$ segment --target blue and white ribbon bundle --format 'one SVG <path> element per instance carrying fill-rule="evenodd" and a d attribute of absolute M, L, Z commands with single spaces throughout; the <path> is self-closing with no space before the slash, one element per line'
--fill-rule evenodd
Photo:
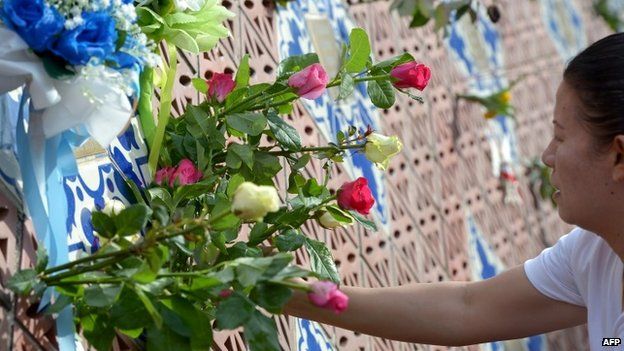
<path fill-rule="evenodd" d="M 155 44 L 149 41 L 136 23 L 136 11 L 132 0 L 102 0 L 86 1 L 64 0 L 0 0 L 0 95 L 20 87 L 24 88 L 14 132 L 17 157 L 20 168 L 24 205 L 33 222 L 38 240 L 48 251 L 51 267 L 68 261 L 66 220 L 68 216 L 68 207 L 61 199 L 65 198 L 63 179 L 78 174 L 73 149 L 91 137 L 105 149 L 126 128 L 133 113 L 130 97 L 139 95 L 138 77 L 144 66 L 157 66 L 160 59 L 154 52 Z M 57 316 L 57 330 L 60 350 L 75 350 L 75 339 L 70 306 Z M 49 290 L 44 297 L 44 304 L 48 302 L 53 292 Z"/>

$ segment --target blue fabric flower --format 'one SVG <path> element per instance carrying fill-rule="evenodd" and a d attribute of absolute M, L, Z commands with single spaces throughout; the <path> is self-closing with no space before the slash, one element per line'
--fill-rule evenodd
<path fill-rule="evenodd" d="M 115 50 L 118 34 L 115 28 L 115 21 L 108 13 L 99 11 L 100 12 L 87 12 L 82 14 L 83 22 L 82 24 L 73 29 L 62 33 L 59 39 L 50 46 L 51 51 L 73 65 L 82 65 L 87 63 L 93 57 L 103 60 L 107 59 L 112 55 Z"/>
<path fill-rule="evenodd" d="M 45 4 L 43 0 L 4 0 L 1 12 L 1 16 L 4 23 L 10 28 L 19 34 L 22 39 L 36 52 L 40 52 L 45 51 L 49 44 L 55 40 L 55 36 L 63 30 L 64 24 L 64 18 L 56 9 Z"/>
<path fill-rule="evenodd" d="M 137 58 L 125 52 L 121 51 L 116 51 L 110 59 L 116 64 L 114 68 L 124 69 L 131 68 L 137 65 L 141 66 L 141 64 Z"/>

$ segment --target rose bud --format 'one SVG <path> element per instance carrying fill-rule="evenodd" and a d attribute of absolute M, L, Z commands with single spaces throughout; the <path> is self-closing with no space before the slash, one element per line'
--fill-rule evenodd
<path fill-rule="evenodd" d="M 390 74 L 395 80 L 392 84 L 397 88 L 415 88 L 421 91 L 427 86 L 431 76 L 430 68 L 423 64 L 412 61 L 397 66 L 392 69 Z"/>
<path fill-rule="evenodd" d="M 367 138 L 364 150 L 365 155 L 368 160 L 376 164 L 380 169 L 385 170 L 389 162 L 389 159 L 397 154 L 402 150 L 403 144 L 397 136 L 388 137 L 377 133 L 372 133 Z"/>
<path fill-rule="evenodd" d="M 338 191 L 337 201 L 339 206 L 343 209 L 348 210 L 354 210 L 364 215 L 367 215 L 375 202 L 370 189 L 366 178 L 361 177 L 352 182 L 344 183 Z"/>
<path fill-rule="evenodd" d="M 329 80 L 327 73 L 319 63 L 315 63 L 294 74 L 288 79 L 288 85 L 296 90 L 296 94 L 303 98 L 313 100 L 321 96 L 325 90 Z"/>
<path fill-rule="evenodd" d="M 261 221 L 267 213 L 278 211 L 280 206 L 280 200 L 277 192 L 275 188 L 271 186 L 259 186 L 249 182 L 244 182 L 238 186 L 234 193 L 232 201 L 231 209 L 234 214 L 243 220 L 256 221 Z"/>
<path fill-rule="evenodd" d="M 349 297 L 339 290 L 335 283 L 327 281 L 319 281 L 311 284 L 312 291 L 307 294 L 309 299 L 315 306 L 331 309 L 337 314 L 342 312 L 348 308 Z"/>
<path fill-rule="evenodd" d="M 154 182 L 158 185 L 165 185 L 169 184 L 170 180 L 176 170 L 175 167 L 165 167 L 158 170 L 155 175 Z"/>
<path fill-rule="evenodd" d="M 203 176 L 202 172 L 196 168 L 194 163 L 187 159 L 182 159 L 179 163 L 170 179 L 170 185 L 172 188 L 174 184 L 183 185 L 193 184 L 198 182 Z"/>
<path fill-rule="evenodd" d="M 215 100 L 221 103 L 225 100 L 227 96 L 234 88 L 236 84 L 232 78 L 232 74 L 213 73 L 211 79 L 207 81 L 208 87 L 207 96 L 210 100 L 215 101 Z"/>

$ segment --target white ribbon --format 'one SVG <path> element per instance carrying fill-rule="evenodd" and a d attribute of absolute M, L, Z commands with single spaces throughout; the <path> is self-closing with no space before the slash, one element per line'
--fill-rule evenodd
<path fill-rule="evenodd" d="M 28 45 L 21 39 L 17 33 L 5 27 L 0 25 L 0 93 L 6 93 L 15 89 L 27 83 L 31 98 L 35 109 L 43 109 L 59 102 L 61 98 L 54 86 L 54 80 L 50 78 L 45 70 L 41 61 L 30 49 Z"/>
<path fill-rule="evenodd" d="M 93 139 L 106 149 L 117 135 L 124 131 L 133 112 L 132 107 L 123 86 L 124 78 L 121 73 L 103 66 L 91 67 L 81 67 L 73 78 L 68 80 L 53 80 L 46 72 L 40 59 L 32 53 L 27 44 L 13 31 L 0 25 L 0 93 L 5 93 L 26 84 L 36 110 L 44 109 L 42 116 L 43 132 L 46 137 L 51 137 L 71 128 L 78 127 L 82 124 Z"/>
<path fill-rule="evenodd" d="M 108 68 L 102 66 L 98 67 L 83 67 L 75 77 L 69 80 L 55 80 L 55 86 L 62 98 L 60 102 L 46 109 L 42 115 L 44 134 L 49 137 L 83 124 L 92 138 L 105 148 L 125 129 L 133 110 L 125 92 L 121 87 L 122 75 L 118 72 Z"/>

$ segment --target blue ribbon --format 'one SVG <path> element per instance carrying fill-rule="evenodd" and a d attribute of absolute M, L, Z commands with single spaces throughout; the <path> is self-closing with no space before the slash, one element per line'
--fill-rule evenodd
<path fill-rule="evenodd" d="M 60 135 L 47 139 L 43 136 L 39 111 L 29 111 L 28 106 L 29 98 L 26 91 L 21 98 L 16 137 L 18 156 L 23 183 L 24 199 L 34 225 L 38 241 L 47 249 L 50 267 L 66 263 L 68 259 L 67 231 L 65 225 L 65 221 L 68 215 L 66 196 L 63 189 L 63 183 L 64 177 L 77 174 L 76 162 L 71 148 L 85 139 L 71 132 L 65 132 Z M 75 351 L 75 332 L 71 305 L 67 307 L 58 314 L 56 319 L 57 337 L 60 351 Z M 48 289 L 45 293 L 40 307 L 48 303 L 53 295 L 59 295 L 52 289 Z M 26 133 L 24 123 L 28 120 L 30 132 Z"/>

